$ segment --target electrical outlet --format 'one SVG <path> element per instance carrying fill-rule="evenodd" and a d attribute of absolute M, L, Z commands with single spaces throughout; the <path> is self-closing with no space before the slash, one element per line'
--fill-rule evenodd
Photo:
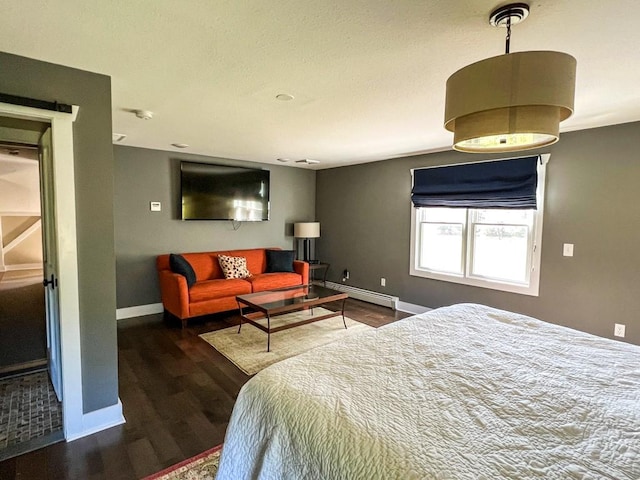
<path fill-rule="evenodd" d="M 386 280 L 383 276 L 380 280 L 380 285 L 384 287 L 386 286 Z"/>
<path fill-rule="evenodd" d="M 623 324 L 615 324 L 614 329 L 614 336 L 624 338 L 625 336 L 625 325 Z"/>

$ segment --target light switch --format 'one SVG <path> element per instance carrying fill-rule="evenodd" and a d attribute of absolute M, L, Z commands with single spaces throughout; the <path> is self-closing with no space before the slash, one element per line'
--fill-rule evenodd
<path fill-rule="evenodd" d="M 152 202 L 154 201 L 150 202 L 150 210 L 153 212 L 160 212 L 161 210 L 161 202 Z"/>
<path fill-rule="evenodd" d="M 566 243 L 563 246 L 563 256 L 572 257 L 574 252 L 574 244 L 570 244 Z"/>

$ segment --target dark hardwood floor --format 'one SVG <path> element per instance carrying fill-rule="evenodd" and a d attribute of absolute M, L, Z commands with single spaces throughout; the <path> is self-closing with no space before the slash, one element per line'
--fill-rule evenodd
<path fill-rule="evenodd" d="M 238 324 L 238 316 L 226 314 L 191 321 L 186 329 L 182 330 L 178 321 L 166 321 L 161 314 L 122 320 L 118 324 L 119 386 L 126 424 L 68 443 L 62 442 L 0 463 L 0 480 L 63 479 L 109 480 L 142 478 L 222 443 L 233 406 L 240 388 L 250 378 L 200 338 L 198 334 Z M 346 316 L 377 328 L 409 315 L 376 305 L 349 299 L 346 304 Z"/>

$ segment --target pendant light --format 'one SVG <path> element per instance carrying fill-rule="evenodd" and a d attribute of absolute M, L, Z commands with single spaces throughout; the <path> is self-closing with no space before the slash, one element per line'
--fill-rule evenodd
<path fill-rule="evenodd" d="M 565 53 L 550 51 L 533 51 L 510 53 L 511 26 L 523 21 L 529 15 L 529 5 L 522 3 L 513 3 L 497 9 L 490 14 L 490 25 L 507 28 L 505 54 L 480 61 L 467 66 L 450 75 L 446 85 L 445 120 L 444 127 L 454 133 L 454 150 L 473 153 L 510 152 L 530 149 L 553 144 L 559 140 L 559 123 L 573 114 L 574 102 L 576 59 Z"/>

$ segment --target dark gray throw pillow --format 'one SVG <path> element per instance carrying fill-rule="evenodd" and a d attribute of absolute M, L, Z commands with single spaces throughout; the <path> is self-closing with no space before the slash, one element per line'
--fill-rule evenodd
<path fill-rule="evenodd" d="M 194 271 L 192 267 L 186 259 L 182 256 L 178 254 L 170 254 L 169 262 L 172 272 L 185 276 L 189 289 L 196 281 L 196 276 Z"/>
<path fill-rule="evenodd" d="M 295 256 L 295 252 L 292 250 L 266 250 L 267 267 L 266 271 L 267 273 L 282 272 L 294 272 L 293 263 Z"/>

